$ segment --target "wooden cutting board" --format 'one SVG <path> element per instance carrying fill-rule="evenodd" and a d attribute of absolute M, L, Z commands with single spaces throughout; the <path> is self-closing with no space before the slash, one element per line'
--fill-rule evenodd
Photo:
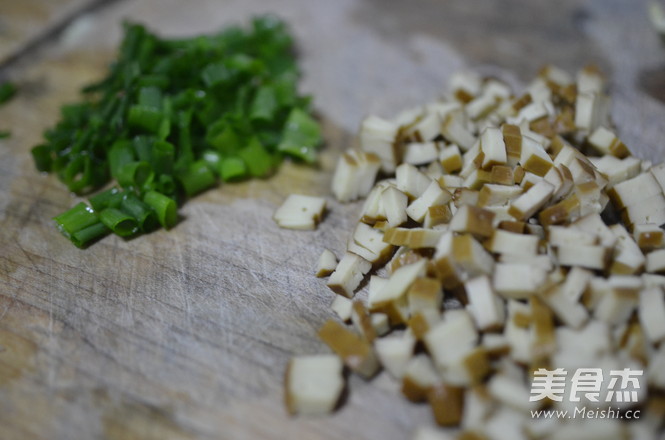
<path fill-rule="evenodd" d="M 341 253 L 360 204 L 340 205 L 329 198 L 329 183 L 338 153 L 355 142 L 354 133 L 362 117 L 370 112 L 389 117 L 401 109 L 433 100 L 444 91 L 447 78 L 458 69 L 472 69 L 503 78 L 516 86 L 529 80 L 545 62 L 573 71 L 592 61 L 604 69 L 611 80 L 614 118 L 623 139 L 639 156 L 659 161 L 665 148 L 664 51 L 646 19 L 646 1 L 541 2 L 352 0 L 326 1 L 260 0 L 141 0 L 117 1 L 92 10 L 0 72 L 17 80 L 22 92 L 0 112 L 0 128 L 10 128 L 14 136 L 0 143 L 0 439 L 194 439 L 406 439 L 417 425 L 433 423 L 427 407 L 405 403 L 394 384 L 383 375 L 368 383 L 351 376 L 346 404 L 330 418 L 288 418 L 282 406 L 282 375 L 291 355 L 327 352 L 314 333 L 331 312 L 328 307 L 334 296 L 313 274 L 315 261 L 324 247 Z M 182 221 L 170 232 L 160 231 L 128 241 L 109 236 L 83 252 L 58 235 L 50 219 L 76 202 L 55 177 L 36 173 L 28 150 L 39 141 L 41 132 L 57 120 L 59 105 L 76 99 L 78 88 L 103 74 L 120 36 L 120 21 L 125 18 L 141 21 L 165 35 L 184 35 L 212 31 L 232 22 L 247 22 L 252 14 L 273 11 L 290 22 L 298 41 L 304 74 L 303 91 L 314 93 L 327 141 L 319 169 L 286 163 L 272 179 L 220 186 L 188 202 L 182 210 Z M 321 227 L 309 233 L 278 229 L 270 218 L 276 207 L 291 192 L 328 196 L 330 209 Z M 3 60 L 35 37 L 35 29 L 23 29 L 22 41 L 3 42 Z M 41 23 L 51 23 L 58 11 L 51 9 Z"/>

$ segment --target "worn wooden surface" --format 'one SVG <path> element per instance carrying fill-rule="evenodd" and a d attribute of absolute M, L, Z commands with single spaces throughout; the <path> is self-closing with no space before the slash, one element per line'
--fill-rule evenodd
<path fill-rule="evenodd" d="M 324 246 L 341 253 L 358 205 L 341 206 L 330 200 L 330 212 L 318 230 L 311 232 L 280 231 L 269 218 L 278 204 L 291 192 L 325 195 L 338 151 L 354 142 L 353 134 L 362 116 L 370 112 L 390 116 L 403 107 L 428 101 L 442 93 L 447 76 L 458 69 L 477 69 L 518 84 L 530 79 L 541 65 L 550 61 L 572 71 L 591 61 L 601 66 L 612 80 L 614 118 L 627 144 L 642 157 L 659 160 L 665 148 L 664 51 L 647 22 L 644 2 L 634 0 L 538 2 L 503 1 L 367 0 L 314 1 L 282 0 L 267 2 L 239 0 L 214 1 L 140 0 L 118 2 L 84 16 L 19 65 L 0 73 L 17 79 L 22 93 L 0 112 L 0 128 L 11 128 L 14 136 L 0 145 L 0 439 L 172 439 L 209 438 L 232 439 L 406 439 L 417 425 L 432 423 L 427 407 L 407 404 L 384 376 L 367 383 L 352 377 L 346 404 L 330 418 L 288 418 L 282 406 L 281 385 L 285 364 L 291 355 L 326 351 L 314 333 L 331 313 L 328 308 L 333 296 L 312 274 L 316 259 Z M 139 20 L 169 36 L 211 31 L 231 22 L 245 22 L 253 13 L 274 11 L 291 22 L 299 43 L 304 72 L 303 90 L 316 93 L 316 105 L 324 123 L 327 147 L 319 170 L 287 164 L 272 179 L 219 187 L 189 202 L 182 211 L 184 219 L 172 232 L 161 231 L 129 241 L 110 236 L 85 251 L 76 249 L 57 233 L 49 219 L 76 202 L 55 178 L 34 172 L 28 149 L 40 139 L 41 130 L 55 122 L 59 105 L 76 98 L 79 87 L 101 75 L 118 42 L 121 18 Z M 11 51 L 4 35 L 0 55 Z M 54 14 L 61 10 L 43 7 Z"/>
<path fill-rule="evenodd" d="M 11 60 L 38 44 L 40 40 L 46 38 L 70 20 L 105 0 L 30 0 L 10 1 L 0 1 L 0 64 Z"/>

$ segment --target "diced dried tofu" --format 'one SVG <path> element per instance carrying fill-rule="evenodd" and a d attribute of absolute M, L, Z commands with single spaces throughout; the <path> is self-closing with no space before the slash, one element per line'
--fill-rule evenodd
<path fill-rule="evenodd" d="M 469 233 L 477 237 L 490 237 L 493 232 L 493 223 L 494 213 L 476 206 L 465 204 L 460 207 L 454 215 L 450 222 L 450 230 L 460 233 Z"/>
<path fill-rule="evenodd" d="M 615 234 L 605 223 L 599 213 L 591 213 L 577 220 L 571 224 L 571 228 L 572 228 L 584 231 L 597 235 L 599 238 L 599 244 L 609 247 L 613 247 L 616 243 L 618 238 Z"/>
<path fill-rule="evenodd" d="M 413 142 L 406 145 L 403 157 L 403 162 L 414 165 L 425 165 L 438 159 L 439 155 L 439 150 L 436 142 L 429 141 L 427 142 Z"/>
<path fill-rule="evenodd" d="M 422 223 L 430 207 L 443 206 L 452 200 L 452 194 L 448 191 L 440 187 L 439 183 L 436 181 L 431 181 L 427 189 L 406 208 L 407 215 L 416 222 Z"/>
<path fill-rule="evenodd" d="M 410 359 L 405 367 L 402 377 L 402 392 L 407 399 L 414 402 L 420 402 L 426 400 L 428 391 L 441 382 L 441 378 L 434 367 L 430 358 L 424 354 L 419 354 L 414 356 Z"/>
<path fill-rule="evenodd" d="M 454 98 L 465 103 L 468 102 L 480 93 L 482 89 L 482 78 L 477 73 L 469 71 L 465 72 L 460 71 L 453 74 L 450 78 L 448 84 L 448 88 L 452 93 Z"/>
<path fill-rule="evenodd" d="M 506 148 L 501 130 L 499 128 L 487 127 L 483 132 L 481 136 L 481 149 L 483 156 L 482 168 L 489 169 L 495 165 L 502 165 L 507 163 L 507 155 Z"/>
<path fill-rule="evenodd" d="M 370 316 L 366 307 L 361 301 L 352 301 L 351 320 L 354 327 L 370 344 L 376 339 L 377 335 Z"/>
<path fill-rule="evenodd" d="M 386 370 L 392 376 L 396 379 L 401 379 L 409 361 L 413 356 L 416 340 L 413 336 L 406 334 L 394 336 L 391 335 L 386 337 L 380 338 L 375 341 L 375 349 L 381 364 Z"/>
<path fill-rule="evenodd" d="M 600 157 L 593 157 L 589 159 L 596 168 L 608 178 L 608 187 L 611 187 L 619 183 L 637 176 L 641 170 L 641 161 L 637 158 L 632 156 L 621 159 L 608 155 Z"/>
<path fill-rule="evenodd" d="M 524 384 L 517 380 L 504 374 L 495 374 L 490 380 L 488 384 L 489 393 L 498 401 L 516 410 L 526 413 L 530 410 L 538 407 L 540 402 L 530 400 L 529 391 Z"/>
<path fill-rule="evenodd" d="M 381 165 L 379 157 L 374 154 L 356 150 L 348 150 L 339 157 L 332 181 L 332 191 L 338 201 L 345 202 L 353 201 L 358 198 L 367 196 L 372 188 Z"/>
<path fill-rule="evenodd" d="M 530 137 L 528 136 L 523 136 L 522 140 L 520 158 L 520 164 L 522 168 L 541 177 L 545 176 L 548 171 L 554 164 L 552 160 L 542 145 Z"/>
<path fill-rule="evenodd" d="M 661 249 L 650 252 L 646 256 L 646 268 L 647 272 L 654 273 L 658 273 L 665 272 L 665 249 Z"/>
<path fill-rule="evenodd" d="M 492 279 L 492 285 L 496 292 L 506 298 L 515 299 L 523 299 L 535 294 L 542 288 L 546 278 L 546 272 L 540 268 L 534 267 L 528 264 L 512 263 L 496 263 Z"/>
<path fill-rule="evenodd" d="M 370 318 L 371 324 L 375 332 L 378 336 L 382 336 L 390 332 L 391 329 L 389 319 L 387 314 L 381 313 L 371 313 Z"/>
<path fill-rule="evenodd" d="M 464 406 L 464 388 L 453 386 L 446 384 L 437 384 L 429 389 L 427 395 L 427 399 L 430 405 L 436 423 L 440 426 L 457 426 L 461 422 Z"/>
<path fill-rule="evenodd" d="M 478 334 L 470 314 L 463 310 L 448 310 L 444 315 L 444 319 L 427 333 L 424 338 L 425 344 L 438 369 L 444 369 L 469 353 L 478 342 Z"/>
<path fill-rule="evenodd" d="M 406 194 L 412 198 L 420 197 L 428 188 L 433 180 L 421 172 L 414 166 L 406 163 L 403 163 L 397 167 L 395 172 L 397 189 Z"/>
<path fill-rule="evenodd" d="M 336 295 L 331 305 L 331 309 L 333 310 L 342 321 L 350 321 L 353 302 L 352 300 L 344 296 L 340 295 Z"/>
<path fill-rule="evenodd" d="M 590 133 L 594 131 L 598 126 L 607 124 L 608 120 L 610 101 L 608 96 L 601 92 L 597 93 L 585 92 L 578 92 L 575 107 L 575 126 L 579 129 Z"/>
<path fill-rule="evenodd" d="M 360 256 L 371 263 L 378 264 L 385 263 L 392 255 L 394 248 L 391 244 L 383 240 L 383 232 L 359 221 L 353 234 L 348 243 L 347 250 Z"/>
<path fill-rule="evenodd" d="M 381 201 L 386 217 L 388 224 L 393 227 L 398 226 L 407 221 L 408 217 L 407 216 L 406 210 L 408 202 L 408 198 L 406 194 L 394 187 L 388 187 L 381 193 Z"/>
<path fill-rule="evenodd" d="M 443 299 L 443 290 L 441 284 L 438 280 L 431 278 L 417 278 L 411 285 L 407 293 L 408 302 L 410 313 L 412 314 L 418 311 L 427 310 L 433 310 L 438 311 L 441 307 Z"/>
<path fill-rule="evenodd" d="M 337 260 L 334 254 L 329 249 L 324 249 L 318 260 L 317 265 L 316 277 L 324 277 L 329 275 L 334 271 L 337 266 Z"/>
<path fill-rule="evenodd" d="M 444 171 L 449 174 L 459 171 L 463 165 L 461 153 L 459 148 L 456 144 L 452 144 L 446 147 L 445 147 L 440 150 L 438 159 Z"/>
<path fill-rule="evenodd" d="M 398 157 L 395 142 L 399 126 L 398 124 L 382 119 L 376 116 L 370 116 L 362 122 L 360 130 L 360 146 L 363 151 L 373 153 L 381 159 L 381 169 L 386 173 L 392 173 L 395 169 L 400 158 Z"/>
<path fill-rule="evenodd" d="M 588 319 L 588 313 L 585 307 L 578 302 L 571 293 L 576 291 L 579 286 L 575 285 L 571 286 L 567 279 L 565 284 L 551 287 L 551 288 L 540 293 L 542 298 L 553 311 L 559 319 L 563 323 L 572 328 L 580 328 Z"/>
<path fill-rule="evenodd" d="M 372 346 L 370 343 L 334 320 L 330 319 L 318 330 L 318 337 L 334 351 L 350 369 L 365 378 L 371 378 L 378 370 L 379 364 Z"/>
<path fill-rule="evenodd" d="M 648 251 L 665 247 L 665 233 L 662 228 L 655 224 L 640 224 L 633 227 L 633 238 L 642 251 Z"/>
<path fill-rule="evenodd" d="M 589 144 L 602 154 L 614 156 L 618 158 L 623 158 L 629 156 L 630 152 L 624 143 L 620 141 L 614 132 L 607 128 L 602 126 L 600 126 L 589 136 L 587 140 Z"/>
<path fill-rule="evenodd" d="M 617 223 L 608 228 L 616 235 L 617 240 L 612 261 L 610 268 L 610 272 L 614 274 L 633 274 L 642 272 L 646 259 L 639 248 L 626 229 L 622 225 Z"/>
<path fill-rule="evenodd" d="M 447 114 L 443 119 L 441 127 L 441 132 L 447 141 L 457 144 L 462 150 L 466 151 L 470 149 L 476 140 L 473 134 L 467 129 L 464 112 L 460 111 L 454 111 Z"/>
<path fill-rule="evenodd" d="M 616 184 L 608 192 L 613 203 L 620 208 L 624 208 L 635 204 L 640 203 L 644 200 L 662 193 L 662 189 L 654 177 L 652 173 L 643 173 L 632 178 Z"/>
<path fill-rule="evenodd" d="M 288 411 L 292 414 L 315 415 L 328 413 L 333 411 L 340 397 L 344 387 L 344 380 L 342 374 L 343 365 L 339 357 L 332 355 L 311 355 L 292 358 L 287 367 L 285 385 L 285 400 Z"/>
<path fill-rule="evenodd" d="M 492 235 L 484 244 L 485 248 L 491 252 L 501 254 L 521 254 L 527 256 L 536 255 L 538 252 L 538 248 L 540 240 L 538 236 L 526 234 L 521 234 L 499 229 L 495 229 Z"/>
<path fill-rule="evenodd" d="M 405 322 L 408 317 L 408 306 L 406 293 L 416 279 L 424 275 L 426 264 L 426 260 L 421 260 L 414 263 L 401 267 L 394 272 L 383 286 L 375 292 L 370 292 L 368 299 L 368 305 L 371 311 L 377 311 L 385 313 L 389 316 L 391 322 L 397 324 Z"/>
<path fill-rule="evenodd" d="M 637 204 L 632 204 L 624 209 L 621 213 L 622 220 L 628 225 L 633 226 L 639 224 L 653 223 L 661 225 L 665 223 L 665 196 L 662 194 L 657 194 L 642 200 Z"/>
<path fill-rule="evenodd" d="M 322 217 L 326 206 L 325 198 L 293 194 L 292 193 L 276 211 L 273 216 L 274 221 L 282 228 L 295 229 L 314 229 Z"/>
<path fill-rule="evenodd" d="M 488 276 L 481 276 L 470 280 L 465 283 L 465 289 L 469 302 L 467 308 L 473 317 L 477 327 L 483 331 L 497 329 L 501 328 L 505 320 L 505 315 L 504 304 L 500 297 L 494 293 Z"/>
<path fill-rule="evenodd" d="M 546 181 L 540 181 L 512 202 L 509 209 L 509 213 L 517 220 L 525 220 L 531 217 L 542 207 L 547 203 L 554 190 L 554 187 Z"/>
<path fill-rule="evenodd" d="M 369 271 L 372 266 L 370 262 L 355 254 L 347 251 L 338 264 L 335 270 L 331 275 L 327 283 L 328 287 L 336 293 L 352 298 L 356 289 Z"/>
<path fill-rule="evenodd" d="M 584 268 L 602 270 L 608 266 L 611 258 L 611 249 L 601 245 L 573 244 L 556 245 L 555 252 L 558 263 L 563 266 L 579 266 Z"/>
<path fill-rule="evenodd" d="M 660 343 L 665 340 L 665 293 L 661 287 L 653 287 L 642 290 L 640 294 L 638 312 L 640 322 L 645 333 L 651 343 L 656 344 Z"/>

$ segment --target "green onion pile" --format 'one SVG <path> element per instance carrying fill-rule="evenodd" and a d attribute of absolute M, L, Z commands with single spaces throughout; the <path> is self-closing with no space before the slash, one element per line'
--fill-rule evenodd
<path fill-rule="evenodd" d="M 75 194 L 91 193 L 115 180 L 115 185 L 91 197 L 88 204 L 82 202 L 55 218 L 60 231 L 80 248 L 111 232 L 123 237 L 129 237 L 160 227 L 170 228 L 177 222 L 177 204 L 221 181 L 230 181 L 269 176 L 286 155 L 309 164 L 315 162 L 317 149 L 321 142 L 319 124 L 310 116 L 310 98 L 299 95 L 297 89 L 298 72 L 291 37 L 285 24 L 273 16 L 254 18 L 249 29 L 230 27 L 217 34 L 186 39 L 161 39 L 139 24 L 125 24 L 125 33 L 118 58 L 105 79 L 84 89 L 82 102 L 62 107 L 62 121 L 44 133 L 46 142 L 33 148 L 32 153 L 38 171 L 55 173 Z"/>

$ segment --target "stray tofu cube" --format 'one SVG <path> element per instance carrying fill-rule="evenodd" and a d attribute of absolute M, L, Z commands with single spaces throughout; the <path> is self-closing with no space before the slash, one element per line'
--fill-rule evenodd
<path fill-rule="evenodd" d="M 326 202 L 324 198 L 303 195 L 291 194 L 277 210 L 273 216 L 274 220 L 280 227 L 290 229 L 313 230 L 321 219 L 325 210 Z"/>
<path fill-rule="evenodd" d="M 339 399 L 344 387 L 344 379 L 342 375 L 343 365 L 339 357 L 332 355 L 313 355 L 294 357 L 289 363 L 286 371 L 285 390 L 286 407 L 290 414 L 317 415 L 328 413 L 333 411 Z"/>

